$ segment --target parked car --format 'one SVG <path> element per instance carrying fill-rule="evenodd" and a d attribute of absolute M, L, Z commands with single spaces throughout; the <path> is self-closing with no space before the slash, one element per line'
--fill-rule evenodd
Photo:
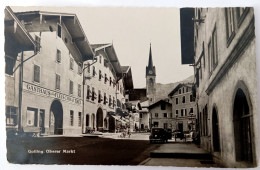
<path fill-rule="evenodd" d="M 150 141 L 150 143 L 156 142 L 160 142 L 164 143 L 168 142 L 169 141 L 167 140 L 172 138 L 171 129 L 168 130 L 168 129 L 166 130 L 162 128 L 159 128 L 155 127 L 157 128 L 152 128 L 151 131 L 151 133 L 149 137 Z M 170 132 L 168 131 L 170 130 Z"/>

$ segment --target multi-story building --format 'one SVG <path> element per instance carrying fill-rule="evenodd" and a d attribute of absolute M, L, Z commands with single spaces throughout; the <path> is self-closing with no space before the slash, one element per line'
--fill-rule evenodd
<path fill-rule="evenodd" d="M 182 60 L 184 64 L 194 64 L 196 87 L 196 100 L 198 113 L 201 147 L 211 152 L 214 156 L 214 160 L 228 167 L 252 167 L 257 166 L 258 154 L 258 149 L 256 141 L 258 135 L 257 130 L 257 82 L 256 66 L 254 9 L 245 7 L 247 8 L 206 8 L 186 9 L 181 9 L 181 30 Z"/>
<path fill-rule="evenodd" d="M 150 119 L 152 128 L 153 127 L 157 127 L 167 129 L 172 129 L 173 125 L 174 118 L 172 112 L 172 104 L 168 102 L 170 101 L 167 99 L 165 100 L 160 100 L 156 102 L 148 107 L 150 114 Z"/>
<path fill-rule="evenodd" d="M 82 88 L 82 83 L 83 79 L 82 72 L 82 63 L 86 60 L 93 59 L 94 54 L 80 23 L 76 15 L 74 14 L 59 13 L 36 11 L 25 12 L 16 13 L 16 15 L 29 33 L 35 39 L 37 54 L 33 51 L 29 52 L 24 52 L 21 61 L 22 74 L 21 75 L 22 83 L 20 91 L 21 93 L 20 105 L 21 113 L 20 117 L 21 131 L 31 133 L 41 133 L 42 135 L 61 134 L 82 134 L 82 119 L 83 115 L 82 110 L 82 101 L 83 97 Z"/>
<path fill-rule="evenodd" d="M 4 20 L 5 24 L 5 88 L 6 96 L 5 100 L 6 108 L 6 129 L 8 135 L 15 134 L 21 127 L 19 116 L 21 113 L 20 105 L 21 107 L 21 91 L 18 90 L 21 89 L 22 81 L 19 76 L 22 74 L 21 60 L 25 52 L 28 51 L 34 52 L 36 44 L 33 37 L 28 33 L 24 26 L 20 21 L 15 15 L 10 7 L 5 7 L 5 16 Z"/>
<path fill-rule="evenodd" d="M 174 119 L 172 128 L 174 132 L 175 131 L 187 132 L 196 129 L 196 106 L 195 99 L 192 92 L 192 88 L 193 84 L 187 83 L 184 84 L 180 84 L 175 87 L 168 95 L 171 100 L 173 117 Z"/>
<path fill-rule="evenodd" d="M 103 131 L 107 131 L 114 132 L 117 126 L 117 122 L 124 122 L 115 116 L 123 117 L 129 114 L 126 109 L 125 100 L 125 91 L 133 88 L 131 69 L 129 66 L 121 66 L 115 51 L 113 44 L 93 44 L 91 46 L 95 54 L 97 61 L 93 63 L 92 60 L 89 60 L 84 63 L 84 96 L 86 96 L 84 102 L 84 117 L 83 130 L 85 134 L 88 130 Z"/>

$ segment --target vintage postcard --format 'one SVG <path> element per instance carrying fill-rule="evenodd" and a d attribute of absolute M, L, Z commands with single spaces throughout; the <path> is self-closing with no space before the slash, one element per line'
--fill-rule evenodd
<path fill-rule="evenodd" d="M 144 166 L 249 168 L 258 166 L 257 137 L 257 79 L 254 7 L 201 8 L 109 7 L 86 7 L 6 6 L 4 10 L 5 62 L 5 104 L 7 161 L 12 164 L 79 165 L 121 165 Z"/>

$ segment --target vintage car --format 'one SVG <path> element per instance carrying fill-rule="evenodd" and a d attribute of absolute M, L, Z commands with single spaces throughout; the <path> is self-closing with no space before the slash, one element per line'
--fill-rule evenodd
<path fill-rule="evenodd" d="M 161 142 L 165 143 L 169 141 L 167 140 L 172 138 L 171 131 L 172 130 L 162 129 L 164 128 L 159 128 L 155 127 L 157 128 L 152 128 L 151 131 L 151 133 L 149 137 L 150 141 L 150 143 L 157 142 Z"/>

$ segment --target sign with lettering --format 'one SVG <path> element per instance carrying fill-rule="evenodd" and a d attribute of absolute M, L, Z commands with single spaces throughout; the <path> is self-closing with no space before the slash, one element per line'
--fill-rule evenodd
<path fill-rule="evenodd" d="M 32 84 L 27 82 L 23 82 L 23 90 L 26 91 L 39 95 L 41 95 L 45 96 L 59 99 L 64 101 L 71 102 L 77 104 L 82 104 L 82 99 L 77 98 L 72 96 L 67 95 L 53 90 L 47 89 L 37 85 Z"/>

